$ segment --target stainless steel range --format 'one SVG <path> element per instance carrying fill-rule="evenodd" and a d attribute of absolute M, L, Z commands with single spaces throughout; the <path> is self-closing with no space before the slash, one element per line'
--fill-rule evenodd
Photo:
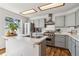
<path fill-rule="evenodd" d="M 46 45 L 53 46 L 55 46 L 55 36 L 54 32 L 45 32 L 44 35 L 49 37 L 47 38 L 46 39 Z"/>

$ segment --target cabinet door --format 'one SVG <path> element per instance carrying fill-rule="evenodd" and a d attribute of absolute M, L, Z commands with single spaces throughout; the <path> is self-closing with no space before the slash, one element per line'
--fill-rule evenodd
<path fill-rule="evenodd" d="M 79 56 L 79 42 L 77 40 L 76 43 L 76 56 Z"/>
<path fill-rule="evenodd" d="M 39 19 L 35 19 L 34 21 L 35 27 L 39 27 Z"/>
<path fill-rule="evenodd" d="M 44 28 L 45 25 L 44 20 L 45 19 L 36 19 L 35 21 L 34 19 L 35 27 Z"/>
<path fill-rule="evenodd" d="M 79 56 L 79 46 L 76 46 L 76 56 Z"/>
<path fill-rule="evenodd" d="M 68 44 L 69 36 L 65 36 L 66 43 L 66 47 L 68 50 Z"/>
<path fill-rule="evenodd" d="M 76 26 L 79 25 L 79 10 L 77 11 L 76 12 Z"/>
<path fill-rule="evenodd" d="M 39 27 L 44 28 L 45 26 L 45 20 L 44 19 L 40 19 L 39 22 Z"/>
<path fill-rule="evenodd" d="M 75 13 L 72 13 L 67 15 L 65 17 L 65 26 L 75 26 Z"/>
<path fill-rule="evenodd" d="M 63 27 L 64 25 L 64 16 L 56 16 L 55 19 L 55 26 L 58 27 Z"/>
<path fill-rule="evenodd" d="M 71 38 L 72 37 L 69 37 L 68 42 L 68 48 L 71 54 L 72 49 Z"/>
<path fill-rule="evenodd" d="M 72 44 L 70 45 L 72 45 L 71 49 L 72 47 L 72 53 L 71 51 L 72 56 L 75 56 L 75 47 L 76 49 L 75 42 L 75 41 L 72 37 Z"/>

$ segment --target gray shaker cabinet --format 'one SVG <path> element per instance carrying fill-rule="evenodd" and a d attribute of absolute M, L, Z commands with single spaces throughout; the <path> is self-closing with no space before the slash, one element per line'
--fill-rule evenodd
<path fill-rule="evenodd" d="M 55 46 L 65 48 L 66 44 L 65 46 L 65 36 L 63 35 L 56 35 L 55 38 Z"/>
<path fill-rule="evenodd" d="M 55 19 L 55 26 L 58 27 L 63 27 L 64 25 L 64 16 L 56 16 Z"/>
<path fill-rule="evenodd" d="M 76 26 L 78 26 L 79 24 L 79 10 L 77 10 L 76 13 Z"/>
<path fill-rule="evenodd" d="M 79 41 L 76 41 L 76 56 L 79 56 Z"/>
<path fill-rule="evenodd" d="M 65 26 L 75 26 L 75 12 L 73 13 L 71 13 L 65 16 Z"/>
<path fill-rule="evenodd" d="M 44 28 L 45 26 L 45 22 L 43 18 L 39 19 L 35 19 L 34 22 L 36 28 Z"/>
<path fill-rule="evenodd" d="M 72 42 L 71 44 L 72 40 L 71 42 L 71 37 L 69 37 L 68 42 L 68 48 L 71 53 L 72 49 Z"/>
<path fill-rule="evenodd" d="M 76 49 L 75 51 L 76 45 L 75 40 L 71 37 L 69 37 L 68 42 L 68 48 L 72 56 L 75 56 L 76 51 L 75 53 Z"/>
<path fill-rule="evenodd" d="M 72 47 L 71 45 L 72 51 L 71 52 L 72 56 L 75 56 L 76 50 L 76 43 L 74 39 L 72 38 L 71 37 L 72 41 L 72 45 L 71 43 Z"/>
<path fill-rule="evenodd" d="M 63 35 L 56 35 L 55 38 L 55 46 L 65 48 L 69 49 L 70 52 L 72 56 L 79 56 L 79 41 L 76 40 L 69 36 Z"/>

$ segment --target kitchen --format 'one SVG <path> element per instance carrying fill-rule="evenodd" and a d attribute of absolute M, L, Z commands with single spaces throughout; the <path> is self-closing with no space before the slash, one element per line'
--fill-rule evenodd
<path fill-rule="evenodd" d="M 78 30 L 79 26 L 79 9 L 78 4 L 73 3 L 67 4 L 69 3 L 65 4 L 64 3 L 64 7 L 63 5 L 61 9 L 61 7 L 52 11 L 51 9 L 49 10 L 50 12 L 45 11 L 47 12 L 43 15 L 39 16 L 34 15 L 34 17 L 30 17 L 28 21 L 25 23 L 24 24 L 24 32 L 23 34 L 18 34 L 18 36 L 14 37 L 8 37 L 2 36 L 2 37 L 6 42 L 6 49 L 7 55 L 15 55 L 20 56 L 18 55 L 25 56 L 31 56 L 29 55 L 36 56 L 41 56 L 45 55 L 46 51 L 45 50 L 46 46 L 57 47 L 67 49 L 69 50 L 72 56 L 79 56 L 79 47 L 78 43 L 79 45 L 79 39 L 78 41 L 79 37 L 78 38 L 79 34 L 79 28 Z M 58 12 L 56 14 L 52 13 L 54 12 Z M 16 48 L 15 50 L 13 49 Z M 68 9 L 67 7 L 68 5 Z M 72 5 L 72 9 L 71 7 Z M 31 24 L 32 22 L 32 26 Z M 18 32 L 20 33 L 20 31 Z M 27 48 L 28 46 L 28 50 Z M 23 39 L 25 40 L 22 40 Z"/>

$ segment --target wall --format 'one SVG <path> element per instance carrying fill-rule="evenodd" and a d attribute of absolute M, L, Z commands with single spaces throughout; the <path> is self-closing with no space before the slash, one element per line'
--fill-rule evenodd
<path fill-rule="evenodd" d="M 22 21 L 21 24 L 21 29 L 20 27 L 21 32 L 20 32 L 21 34 L 23 29 L 22 28 L 22 24 L 25 22 L 27 22 L 27 18 L 24 17 L 20 15 L 14 13 L 10 11 L 6 10 L 2 8 L 0 8 L 0 48 L 4 48 L 5 47 L 4 42 L 1 37 L 1 35 L 4 35 L 5 31 L 6 31 L 4 25 L 5 27 L 5 17 L 9 17 L 17 19 L 20 19 Z"/>

